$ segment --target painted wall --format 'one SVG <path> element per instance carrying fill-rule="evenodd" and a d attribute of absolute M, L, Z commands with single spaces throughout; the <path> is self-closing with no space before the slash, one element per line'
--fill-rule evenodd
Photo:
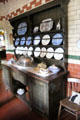
<path fill-rule="evenodd" d="M 67 14 L 68 18 L 68 36 L 66 45 L 66 49 L 68 46 L 68 52 L 67 56 L 68 60 L 68 70 L 70 71 L 70 75 L 69 76 L 73 77 L 80 78 L 80 48 L 77 47 L 77 43 L 79 39 L 80 41 L 80 0 L 70 0 L 69 4 L 68 5 L 68 16 Z M 2 26 L 2 23 L 1 22 L 7 23 L 6 25 L 7 36 L 6 40 L 7 45 L 8 53 L 12 53 L 10 52 L 12 51 L 9 43 L 10 39 L 9 41 L 9 35 L 12 31 L 12 29 L 9 23 L 8 24 L 8 19 L 11 18 L 12 18 L 18 15 L 30 10 L 47 3 L 48 2 L 52 1 L 50 0 L 8 0 L 9 2 L 5 4 L 5 5 L 1 3 L 0 6 L 0 17 L 1 15 L 0 20 L 1 20 L 0 22 L 0 26 Z M 10 29 L 7 30 L 7 28 L 8 28 Z M 3 27 L 4 29 L 6 28 L 4 27 Z M 5 10 L 4 8 L 5 6 Z"/>
<path fill-rule="evenodd" d="M 69 66 L 68 64 L 68 69 L 70 72 L 70 76 L 80 78 L 80 48 L 77 47 L 77 44 L 80 39 L 80 0 L 70 0 L 68 7 L 68 60 Z"/>

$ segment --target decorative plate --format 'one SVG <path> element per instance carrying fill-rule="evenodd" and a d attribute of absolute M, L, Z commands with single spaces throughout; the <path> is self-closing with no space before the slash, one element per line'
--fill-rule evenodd
<path fill-rule="evenodd" d="M 27 31 L 27 23 L 25 22 L 23 22 L 19 24 L 18 27 L 17 31 L 18 35 L 24 35 Z"/>
<path fill-rule="evenodd" d="M 34 45 L 38 45 L 40 43 L 40 39 L 41 39 L 39 35 L 38 35 L 36 36 L 35 37 L 33 43 Z"/>
<path fill-rule="evenodd" d="M 50 41 L 50 37 L 47 33 L 47 35 L 44 35 L 42 38 L 42 45 L 48 45 Z"/>
<path fill-rule="evenodd" d="M 34 52 L 34 56 L 37 57 L 39 57 L 40 53 L 40 48 L 38 47 L 36 47 Z"/>
<path fill-rule="evenodd" d="M 26 55 L 27 54 L 27 50 L 28 48 L 27 47 L 23 47 L 23 55 Z"/>
<path fill-rule="evenodd" d="M 42 49 L 41 47 L 41 51 L 40 56 L 41 58 L 45 57 L 46 53 L 46 48 L 44 46 Z"/>
<path fill-rule="evenodd" d="M 19 45 L 19 41 L 15 41 L 15 46 Z"/>
<path fill-rule="evenodd" d="M 22 37 L 20 43 L 20 45 L 24 45 L 25 43 L 25 39 L 26 41 L 25 37 Z"/>
<path fill-rule="evenodd" d="M 33 33 L 35 33 L 39 31 L 39 27 L 37 26 L 35 26 L 33 30 Z"/>
<path fill-rule="evenodd" d="M 24 45 L 25 43 L 25 41 L 20 41 L 20 45 Z"/>
<path fill-rule="evenodd" d="M 53 20 L 50 18 L 43 20 L 40 25 L 40 31 L 42 32 L 46 32 L 51 30 L 53 26 Z"/>
<path fill-rule="evenodd" d="M 28 52 L 28 56 L 31 56 L 33 52 L 33 47 L 29 47 Z"/>
<path fill-rule="evenodd" d="M 25 41 L 26 39 L 27 38 L 23 37 L 22 36 L 21 41 Z"/>
<path fill-rule="evenodd" d="M 17 38 L 16 38 L 15 42 L 15 46 L 19 45 L 19 40 L 21 39 Z"/>
<path fill-rule="evenodd" d="M 62 43 L 63 39 L 63 37 L 61 33 L 59 33 L 55 34 L 52 38 L 52 44 L 55 45 L 60 45 Z"/>
<path fill-rule="evenodd" d="M 32 42 L 32 37 L 30 36 L 27 38 L 26 45 L 30 45 Z"/>
<path fill-rule="evenodd" d="M 51 47 L 50 46 L 47 50 L 46 58 L 50 58 L 49 59 L 53 57 L 54 53 L 54 49 Z"/>
<path fill-rule="evenodd" d="M 61 60 L 63 58 L 63 54 L 64 52 L 63 48 L 58 48 L 55 50 L 54 57 L 56 60 Z"/>

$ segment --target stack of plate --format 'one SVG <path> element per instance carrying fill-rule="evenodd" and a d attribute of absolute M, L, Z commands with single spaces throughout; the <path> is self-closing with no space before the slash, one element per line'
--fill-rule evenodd
<path fill-rule="evenodd" d="M 60 70 L 60 68 L 55 66 L 56 65 L 51 65 L 53 66 L 49 66 L 48 69 L 50 71 L 54 73 L 55 74 L 59 72 Z"/>

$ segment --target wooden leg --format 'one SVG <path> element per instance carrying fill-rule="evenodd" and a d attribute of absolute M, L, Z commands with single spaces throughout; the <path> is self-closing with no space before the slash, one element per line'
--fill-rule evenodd
<path fill-rule="evenodd" d="M 58 120 L 60 120 L 61 109 L 62 105 L 60 103 L 58 114 Z"/>

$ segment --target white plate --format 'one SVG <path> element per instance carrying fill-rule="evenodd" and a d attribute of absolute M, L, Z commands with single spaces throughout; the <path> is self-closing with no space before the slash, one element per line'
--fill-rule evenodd
<path fill-rule="evenodd" d="M 50 36 L 48 35 L 44 35 L 42 38 L 42 45 L 48 45 L 50 41 Z"/>
<path fill-rule="evenodd" d="M 33 51 L 33 47 L 29 47 L 28 52 L 28 56 L 31 56 Z"/>
<path fill-rule="evenodd" d="M 37 26 L 35 26 L 33 30 L 33 33 L 35 33 L 39 31 L 39 27 Z"/>
<path fill-rule="evenodd" d="M 17 94 L 21 95 L 24 94 L 25 90 L 21 88 L 20 87 L 17 91 Z"/>
<path fill-rule="evenodd" d="M 53 57 L 54 53 L 54 49 L 51 47 L 50 46 L 47 50 L 46 58 L 50 58 L 49 59 Z"/>
<path fill-rule="evenodd" d="M 53 20 L 50 18 L 43 20 L 40 25 L 40 31 L 42 32 L 46 32 L 51 30 L 53 26 Z"/>
<path fill-rule="evenodd" d="M 36 47 L 34 52 L 34 56 L 37 57 L 39 57 L 40 53 L 40 48 L 38 47 Z"/>
<path fill-rule="evenodd" d="M 42 49 L 41 47 L 41 51 L 40 56 L 41 58 L 45 57 L 46 53 L 46 48 L 44 46 Z"/>
<path fill-rule="evenodd" d="M 54 57 L 56 60 L 61 60 L 63 58 L 63 54 L 64 52 L 63 48 L 58 48 L 55 50 Z"/>
<path fill-rule="evenodd" d="M 40 42 L 40 36 L 38 35 L 36 36 L 35 37 L 33 43 L 34 45 L 38 45 Z"/>

